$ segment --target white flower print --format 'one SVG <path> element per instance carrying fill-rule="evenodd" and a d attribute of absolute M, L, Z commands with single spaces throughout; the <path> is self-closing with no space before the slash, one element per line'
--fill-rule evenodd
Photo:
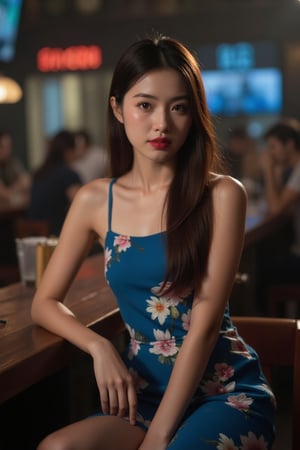
<path fill-rule="evenodd" d="M 119 235 L 115 237 L 114 240 L 113 246 L 118 248 L 118 251 L 121 252 L 123 251 L 124 252 L 129 248 L 131 247 L 131 243 L 130 238 L 131 237 L 123 235 Z"/>
<path fill-rule="evenodd" d="M 268 450 L 268 443 L 267 443 L 262 435 L 258 438 L 256 437 L 254 433 L 250 431 L 247 436 L 240 436 L 242 444 L 243 445 L 239 448 L 242 450 Z"/>
<path fill-rule="evenodd" d="M 239 450 L 237 446 L 235 446 L 233 440 L 229 438 L 225 435 L 221 433 L 219 435 L 219 441 L 217 446 L 217 450 Z"/>
<path fill-rule="evenodd" d="M 248 397 L 243 393 L 240 394 L 227 397 L 228 402 L 225 402 L 226 404 L 235 408 L 241 411 L 247 412 L 249 410 L 249 406 L 253 403 L 253 399 L 250 397 Z"/>
<path fill-rule="evenodd" d="M 112 256 L 112 250 L 108 248 L 105 248 L 104 259 L 104 263 L 105 273 L 107 272 L 109 263 L 110 263 Z"/>
<path fill-rule="evenodd" d="M 186 331 L 188 331 L 190 326 L 191 315 L 191 311 L 190 309 L 185 313 L 183 313 L 181 317 L 182 321 L 182 328 Z"/>
<path fill-rule="evenodd" d="M 151 319 L 153 320 L 157 319 L 161 326 L 164 323 L 166 319 L 170 314 L 170 311 L 166 299 L 152 296 L 151 295 L 150 300 L 146 300 L 149 306 L 146 309 L 147 312 L 151 313 Z"/>
<path fill-rule="evenodd" d="M 178 351 L 175 340 L 171 335 L 168 329 L 166 332 L 159 330 L 154 329 L 153 332 L 156 339 L 156 341 L 150 343 L 152 347 L 152 348 L 149 349 L 149 352 L 158 355 L 162 355 L 165 357 L 171 356 L 175 355 Z"/>

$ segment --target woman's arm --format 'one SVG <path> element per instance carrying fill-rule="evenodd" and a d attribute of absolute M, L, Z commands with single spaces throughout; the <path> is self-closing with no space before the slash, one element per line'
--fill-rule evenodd
<path fill-rule="evenodd" d="M 216 180 L 213 191 L 214 230 L 208 262 L 208 268 L 207 275 L 202 284 L 201 291 L 195 296 L 192 309 L 190 328 L 180 350 L 166 391 L 145 438 L 139 450 L 149 450 L 154 448 L 158 450 L 164 450 L 172 437 L 202 377 L 212 351 L 216 342 L 227 302 L 229 298 L 239 263 L 243 245 L 245 223 L 246 205 L 247 201 L 245 191 L 240 183 L 228 177 Z"/>
<path fill-rule="evenodd" d="M 107 219 L 107 183 L 103 180 L 98 180 L 81 188 L 72 203 L 60 236 L 58 244 L 50 260 L 33 300 L 31 312 L 33 320 L 41 326 L 67 340 L 92 356 L 97 383 L 99 388 L 103 412 L 123 416 L 129 412 L 131 421 L 134 424 L 136 411 L 136 396 L 132 378 L 117 352 L 109 341 L 83 325 L 75 316 L 70 309 L 63 304 L 65 296 L 82 262 L 87 255 L 96 235 L 100 236 L 102 245 L 106 231 Z"/>

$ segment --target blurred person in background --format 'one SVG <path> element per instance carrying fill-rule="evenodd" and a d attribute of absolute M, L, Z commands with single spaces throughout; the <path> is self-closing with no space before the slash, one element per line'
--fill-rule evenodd
<path fill-rule="evenodd" d="M 266 146 L 260 157 L 261 168 L 264 180 L 265 197 L 267 206 L 268 213 L 272 215 L 277 215 L 287 213 L 291 214 L 292 230 L 289 228 L 290 235 L 287 244 L 283 249 L 278 241 L 278 248 L 272 249 L 272 255 L 267 252 L 258 258 L 257 278 L 258 292 L 258 296 L 260 303 L 264 302 L 266 290 L 270 285 L 275 285 L 289 283 L 299 283 L 300 265 L 300 124 L 297 120 L 291 119 L 284 119 L 279 121 L 269 128 L 264 135 Z"/>
<path fill-rule="evenodd" d="M 80 129 L 75 134 L 75 144 L 77 152 L 77 158 L 71 165 L 74 170 L 78 173 L 84 184 L 95 179 L 103 177 L 107 175 L 108 165 L 108 159 L 106 150 L 104 148 L 94 145 L 92 141 L 91 137 L 88 131 L 84 129 Z"/>
<path fill-rule="evenodd" d="M 71 163 L 77 158 L 77 154 L 75 146 L 75 137 L 73 133 L 67 130 L 61 130 L 50 140 L 49 147 L 44 161 L 34 174 L 33 178 L 28 215 L 29 219 L 44 220 L 48 221 L 51 229 L 51 233 L 57 236 L 59 235 L 65 218 L 71 203 L 75 195 L 82 184 L 81 179 L 71 166 Z"/>
<path fill-rule="evenodd" d="M 29 192 L 31 183 L 31 177 L 29 172 L 24 167 L 20 160 L 13 155 L 13 145 L 11 133 L 7 131 L 0 131 L 0 201 L 12 203 L 16 203 L 19 201 L 28 201 Z"/>
<path fill-rule="evenodd" d="M 262 179 L 261 170 L 259 163 L 259 156 L 257 150 L 257 145 L 254 139 L 249 134 L 247 130 L 244 126 L 236 126 L 230 130 L 228 137 L 227 145 L 224 151 L 225 162 L 230 175 L 242 181 L 246 189 L 250 199 L 259 195 L 261 191 L 261 183 Z"/>

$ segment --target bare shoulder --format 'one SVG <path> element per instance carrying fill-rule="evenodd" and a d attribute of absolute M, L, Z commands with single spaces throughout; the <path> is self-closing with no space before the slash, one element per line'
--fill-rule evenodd
<path fill-rule="evenodd" d="M 242 183 L 238 180 L 230 176 L 226 175 L 216 175 L 214 174 L 211 179 L 210 184 L 213 200 L 217 202 L 231 202 L 239 202 L 242 204 L 247 204 L 247 194 L 245 189 Z"/>
<path fill-rule="evenodd" d="M 101 207 L 106 206 L 107 202 L 109 184 L 111 180 L 107 178 L 97 179 L 90 182 L 86 184 L 81 187 L 76 195 L 75 199 L 76 203 L 85 206 L 93 206 L 97 205 L 97 208 Z"/>
<path fill-rule="evenodd" d="M 243 185 L 239 180 L 227 175 L 217 175 L 212 178 L 210 184 L 212 195 L 212 201 L 215 217 L 217 217 L 223 222 L 224 220 L 235 221 L 235 220 L 244 221 L 246 216 L 247 204 L 247 194 Z"/>

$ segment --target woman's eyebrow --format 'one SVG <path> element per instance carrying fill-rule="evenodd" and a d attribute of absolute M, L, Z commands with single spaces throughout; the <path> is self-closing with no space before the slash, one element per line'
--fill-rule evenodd
<path fill-rule="evenodd" d="M 142 92 L 134 95 L 133 98 L 139 98 L 139 97 L 152 99 L 154 100 L 158 100 L 158 97 L 155 96 L 150 94 L 142 93 Z M 185 94 L 183 95 L 176 96 L 170 99 L 170 101 L 188 100 L 189 96 Z"/>

